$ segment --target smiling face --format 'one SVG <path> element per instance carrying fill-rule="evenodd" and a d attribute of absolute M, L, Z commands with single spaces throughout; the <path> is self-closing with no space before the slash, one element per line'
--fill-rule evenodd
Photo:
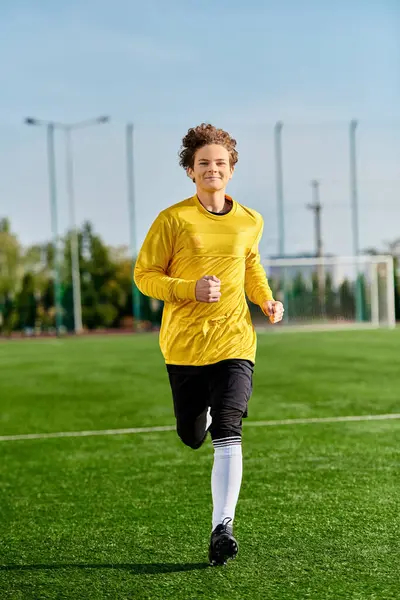
<path fill-rule="evenodd" d="M 220 191 L 226 188 L 227 184 L 232 177 L 234 168 L 230 166 L 230 156 L 228 151 L 222 146 L 218 144 L 210 144 L 200 148 L 195 154 L 193 168 L 188 168 L 187 173 L 190 178 L 195 181 L 198 190 L 210 193 Z"/>

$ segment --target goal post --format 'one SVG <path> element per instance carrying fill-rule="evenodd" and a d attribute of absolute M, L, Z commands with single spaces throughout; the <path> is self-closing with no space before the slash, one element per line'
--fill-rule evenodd
<path fill-rule="evenodd" d="M 262 262 L 267 274 L 275 298 L 285 304 L 285 314 L 283 325 L 305 325 L 325 328 L 329 326 L 386 327 L 391 328 L 395 327 L 395 285 L 393 257 L 388 255 L 342 257 L 264 259 Z"/>

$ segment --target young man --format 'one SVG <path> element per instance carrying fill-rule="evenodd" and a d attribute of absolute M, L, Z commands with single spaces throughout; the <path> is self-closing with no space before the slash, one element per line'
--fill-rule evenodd
<path fill-rule="evenodd" d="M 258 247 L 264 223 L 260 214 L 239 204 L 225 193 L 238 159 L 235 140 L 226 132 L 210 125 L 203 124 L 189 130 L 183 141 L 179 162 L 196 185 L 196 195 L 161 212 L 151 227 L 138 256 L 134 276 L 136 285 L 146 295 L 165 302 L 160 337 L 160 346 L 165 359 L 172 391 L 178 434 L 185 445 L 197 450 L 210 432 L 214 448 L 214 460 L 211 478 L 213 509 L 209 559 L 211 565 L 222 565 L 237 554 L 238 548 L 232 527 L 242 479 L 242 418 L 247 416 L 247 406 L 252 390 L 252 379 L 256 350 L 256 335 L 252 324 L 246 297 L 259 306 L 272 323 L 280 322 L 284 314 L 282 303 L 274 301 L 259 255 Z"/>

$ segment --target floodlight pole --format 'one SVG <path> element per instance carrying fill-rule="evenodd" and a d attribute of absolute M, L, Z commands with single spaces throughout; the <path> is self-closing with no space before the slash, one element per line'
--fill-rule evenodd
<path fill-rule="evenodd" d="M 306 205 L 308 209 L 314 212 L 315 242 L 316 257 L 321 260 L 323 256 L 322 228 L 321 225 L 321 218 L 322 206 L 320 200 L 320 183 L 316 180 L 311 180 L 312 194 L 312 203 Z M 325 271 L 323 262 L 319 262 L 317 267 L 318 277 L 318 285 L 319 299 L 320 301 L 322 313 L 324 317 L 326 312 L 325 303 Z"/>
<path fill-rule="evenodd" d="M 60 337 L 62 325 L 61 287 L 60 276 L 60 254 L 59 243 L 58 220 L 57 194 L 56 175 L 56 169 L 54 143 L 54 124 L 48 122 L 47 127 L 47 142 L 48 164 L 49 188 L 51 217 L 54 253 L 53 261 L 54 263 L 54 298 L 56 335 Z"/>
<path fill-rule="evenodd" d="M 54 237 L 54 226 L 57 230 L 57 246 L 54 247 L 58 250 L 58 228 L 57 217 L 56 188 L 54 147 L 54 129 L 64 130 L 65 138 L 66 172 L 67 192 L 69 209 L 70 231 L 71 273 L 72 277 L 73 299 L 74 329 L 76 334 L 80 334 L 83 328 L 82 319 L 81 285 L 80 276 L 79 253 L 79 240 L 75 216 L 75 201 L 72 144 L 71 135 L 72 131 L 106 123 L 111 119 L 107 116 L 100 116 L 71 124 L 46 121 L 30 117 L 25 119 L 26 125 L 46 126 L 48 130 L 49 147 L 51 147 L 51 152 L 49 152 L 49 172 L 50 180 L 52 212 L 53 232 Z M 61 300 L 60 285 L 58 282 L 58 291 L 55 295 L 56 309 L 56 314 L 61 320 Z M 59 262 L 56 277 L 60 282 Z M 57 304 L 57 297 L 59 300 L 59 307 Z"/>
<path fill-rule="evenodd" d="M 284 258 L 286 250 L 285 243 L 285 225 L 284 202 L 284 196 L 282 146 L 282 136 L 283 122 L 279 121 L 275 124 L 274 131 L 274 143 L 275 161 L 276 183 L 277 218 L 278 224 L 278 254 L 279 258 Z M 285 309 L 284 321 L 289 322 L 289 295 L 287 287 L 287 279 L 285 270 L 283 268 L 282 284 L 283 294 L 283 298 Z"/>
<path fill-rule="evenodd" d="M 358 122 L 354 119 L 350 122 L 349 131 L 350 167 L 350 189 L 351 203 L 352 221 L 353 243 L 353 253 L 355 257 L 358 257 L 360 252 L 359 243 L 359 226 L 358 203 L 357 159 L 356 133 Z M 359 322 L 363 320 L 362 293 L 362 284 L 360 276 L 360 269 L 357 261 L 356 274 L 356 292 L 355 305 L 356 311 L 356 321 Z"/>
<path fill-rule="evenodd" d="M 140 292 L 134 281 L 134 270 L 137 252 L 136 227 L 135 185 L 134 184 L 134 126 L 131 122 L 126 125 L 126 156 L 127 178 L 127 196 L 129 212 L 131 263 L 132 308 L 132 312 L 134 320 L 134 327 L 137 331 L 141 318 L 141 301 Z"/>
<path fill-rule="evenodd" d="M 274 130 L 275 152 L 276 180 L 276 196 L 277 204 L 278 226 L 278 255 L 280 258 L 284 258 L 285 252 L 285 231 L 284 208 L 283 174 L 282 159 L 282 134 L 283 122 L 277 122 Z"/>

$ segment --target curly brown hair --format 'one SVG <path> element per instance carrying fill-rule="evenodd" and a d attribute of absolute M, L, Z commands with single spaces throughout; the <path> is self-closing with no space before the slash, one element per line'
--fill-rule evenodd
<path fill-rule="evenodd" d="M 210 144 L 218 144 L 222 146 L 229 152 L 230 160 L 230 166 L 233 167 L 238 161 L 238 153 L 236 149 L 236 140 L 231 137 L 228 132 L 217 128 L 210 124 L 203 123 L 195 128 L 190 128 L 182 141 L 182 145 L 179 154 L 180 159 L 179 163 L 184 169 L 193 168 L 195 153 L 201 148 Z"/>

